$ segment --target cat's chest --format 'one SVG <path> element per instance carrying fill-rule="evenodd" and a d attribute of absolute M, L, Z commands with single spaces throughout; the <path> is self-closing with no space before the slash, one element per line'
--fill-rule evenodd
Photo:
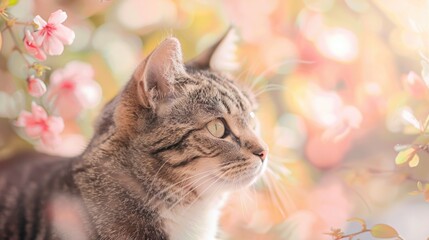
<path fill-rule="evenodd" d="M 217 232 L 218 222 L 220 213 L 220 209 L 223 205 L 224 199 L 220 199 L 215 201 L 198 202 L 189 207 L 183 207 L 176 209 L 173 211 L 167 210 L 163 211 L 161 215 L 164 219 L 165 229 L 171 240 L 214 240 Z"/>

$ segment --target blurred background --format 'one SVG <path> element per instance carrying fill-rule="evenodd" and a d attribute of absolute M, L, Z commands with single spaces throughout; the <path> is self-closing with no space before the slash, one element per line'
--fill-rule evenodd
<path fill-rule="evenodd" d="M 16 45 L 7 32 L 2 30 L 2 43 L 0 59 L 0 159 L 30 149 L 65 156 L 78 155 L 84 148 L 92 133 L 92 123 L 103 105 L 114 96 L 129 78 L 137 64 L 167 36 L 175 36 L 180 40 L 185 60 L 193 57 L 218 39 L 230 25 L 235 26 L 240 37 L 236 58 L 242 67 L 233 74 L 241 83 L 252 87 L 258 96 L 260 107 L 257 113 L 262 126 L 262 135 L 270 147 L 270 166 L 262 180 L 249 190 L 234 194 L 224 208 L 221 224 L 222 239 L 285 239 L 300 240 L 339 239 L 328 234 L 339 228 L 346 234 L 359 232 L 361 228 L 359 221 L 347 221 L 352 218 L 364 219 L 368 228 L 379 223 L 387 224 L 396 230 L 403 239 L 416 240 L 429 238 L 429 187 L 428 140 L 426 131 L 429 99 L 429 0 L 222 0 L 21 0 L 7 11 L 22 22 L 31 22 L 36 15 L 48 20 L 50 14 L 60 8 L 69 15 L 64 24 L 75 32 L 75 41 L 59 56 L 50 56 L 43 64 L 52 68 L 40 77 L 48 86 L 48 91 L 63 91 L 65 87 L 57 85 L 57 78 L 74 69 L 86 69 L 88 81 L 75 83 L 73 96 L 67 95 L 64 101 L 50 101 L 49 95 L 36 99 L 27 94 L 26 81 L 28 74 L 23 57 L 16 50 Z M 29 137 L 14 123 L 22 110 L 30 111 L 32 100 L 43 106 L 49 114 L 62 116 L 65 127 L 61 134 L 62 144 L 55 147 L 48 147 Z M 24 29 L 28 27 L 17 24 L 13 28 L 19 41 L 24 37 Z M 87 93 L 86 103 L 77 102 L 78 91 Z M 369 232 L 355 237 L 361 239 L 374 239 Z M 4 19 L 0 26 L 4 29 Z"/>

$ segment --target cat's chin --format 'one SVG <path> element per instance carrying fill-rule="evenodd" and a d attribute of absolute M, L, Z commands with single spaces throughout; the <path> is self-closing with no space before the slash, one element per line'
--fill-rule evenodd
<path fill-rule="evenodd" d="M 215 182 L 216 180 L 217 184 L 227 191 L 233 191 L 241 189 L 250 186 L 256 182 L 261 175 L 265 168 L 265 166 L 261 165 L 263 166 L 259 167 L 257 171 L 236 176 L 237 177 L 231 178 L 229 179 L 216 177 Z"/>

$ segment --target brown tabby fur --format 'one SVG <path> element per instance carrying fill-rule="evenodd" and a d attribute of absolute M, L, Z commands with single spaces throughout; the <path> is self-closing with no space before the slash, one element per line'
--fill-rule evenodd
<path fill-rule="evenodd" d="M 190 208 L 204 199 L 215 199 L 223 193 L 223 189 L 231 190 L 238 186 L 249 185 L 260 172 L 266 147 L 250 126 L 249 114 L 254 108 L 254 101 L 250 93 L 243 90 L 227 77 L 210 69 L 209 62 L 213 48 L 185 66 L 181 61 L 180 45 L 176 39 L 168 38 L 137 68 L 131 79 L 121 92 L 106 105 L 95 126 L 95 134 L 87 148 L 81 156 L 70 159 L 63 159 L 42 155 L 30 154 L 17 156 L 12 160 L 0 162 L 0 239 L 162 239 L 192 239 L 185 236 L 173 236 L 169 226 L 176 226 L 174 221 L 167 218 L 167 214 L 179 215 L 187 211 L 175 210 Z M 204 126 L 216 117 L 224 119 L 230 132 L 222 139 L 213 137 Z M 197 175 L 215 169 L 225 185 L 217 185 L 216 191 L 203 184 L 209 177 L 197 179 Z M 209 191 L 201 191 L 201 186 Z"/>

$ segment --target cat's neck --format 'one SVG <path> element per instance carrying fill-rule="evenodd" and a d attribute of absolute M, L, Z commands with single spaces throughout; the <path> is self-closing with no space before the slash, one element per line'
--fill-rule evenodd
<path fill-rule="evenodd" d="M 209 240 L 214 240 L 216 236 L 218 226 L 218 220 L 220 216 L 220 211 L 228 196 L 226 193 L 221 196 L 201 199 L 184 206 L 176 206 L 172 209 L 167 208 L 161 211 L 161 216 L 164 220 L 165 228 L 169 235 L 171 240 L 198 240 L 202 239 Z"/>

